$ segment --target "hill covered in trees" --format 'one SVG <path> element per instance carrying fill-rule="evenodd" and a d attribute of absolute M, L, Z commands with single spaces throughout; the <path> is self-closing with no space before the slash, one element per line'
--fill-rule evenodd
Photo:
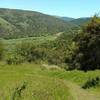
<path fill-rule="evenodd" d="M 82 18 L 74 19 L 70 21 L 72 23 L 80 26 L 90 21 L 91 18 L 87 17 L 86 18 Z"/>
<path fill-rule="evenodd" d="M 81 26 L 84 25 L 84 24 L 89 22 L 91 18 L 92 17 L 83 17 L 77 18 L 65 17 L 56 17 L 66 22 L 69 22 L 77 26 Z"/>
<path fill-rule="evenodd" d="M 70 31 L 72 28 L 77 27 L 75 25 L 69 22 L 66 22 L 58 18 L 56 18 L 53 16 L 51 16 L 37 12 L 31 11 L 19 10 L 9 9 L 5 9 L 1 8 L 0 11 L 0 37 L 5 38 L 15 38 L 26 37 L 39 36 L 48 35 L 48 34 L 50 35 L 55 34 L 59 32 Z"/>
<path fill-rule="evenodd" d="M 68 22 L 69 21 L 75 20 L 73 19 L 75 18 L 67 17 L 60 17 L 60 19 L 61 19 Z"/>

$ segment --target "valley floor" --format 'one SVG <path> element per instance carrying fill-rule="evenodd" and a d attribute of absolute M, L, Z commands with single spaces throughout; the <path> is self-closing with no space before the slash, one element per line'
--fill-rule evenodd
<path fill-rule="evenodd" d="M 51 69 L 46 68 L 41 65 L 35 64 L 30 64 L 14 65 L 9 65 L 11 66 L 1 63 L 0 64 L 0 100 L 100 100 L 100 94 L 99 96 L 100 91 L 100 87 L 85 90 L 81 88 L 82 84 L 89 78 L 93 77 L 100 76 L 100 71 L 96 70 L 97 71 L 92 71 L 85 73 L 86 72 L 76 71 L 66 71 L 52 67 Z"/>

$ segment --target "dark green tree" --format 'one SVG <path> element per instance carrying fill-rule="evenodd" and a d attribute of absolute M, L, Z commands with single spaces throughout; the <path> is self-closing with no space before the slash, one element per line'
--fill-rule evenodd
<path fill-rule="evenodd" d="M 84 25 L 81 32 L 75 36 L 74 40 L 75 42 L 78 46 L 77 52 L 75 51 L 73 55 L 70 57 L 72 57 L 70 62 L 73 64 L 70 64 L 74 67 L 72 68 L 76 68 L 87 71 L 88 70 L 100 69 L 100 17 L 99 17 L 95 15 L 93 18 L 91 18 L 90 22 L 88 24 Z"/>

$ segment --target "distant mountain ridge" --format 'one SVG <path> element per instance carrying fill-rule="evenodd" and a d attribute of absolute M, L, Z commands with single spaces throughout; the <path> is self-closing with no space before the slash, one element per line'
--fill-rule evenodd
<path fill-rule="evenodd" d="M 75 25 L 81 26 L 82 25 L 85 23 L 86 23 L 92 18 L 88 17 L 84 17 L 78 18 L 64 17 L 59 17 L 60 19 L 66 22 L 70 22 Z"/>
<path fill-rule="evenodd" d="M 80 26 L 88 22 L 91 18 L 89 17 L 83 17 L 85 18 L 81 18 L 75 19 L 71 21 L 70 22 L 74 24 L 76 24 Z"/>
<path fill-rule="evenodd" d="M 75 19 L 76 18 L 66 17 L 61 17 L 62 20 L 67 21 L 71 21 Z"/>
<path fill-rule="evenodd" d="M 38 36 L 47 35 L 51 35 L 55 34 L 59 32 L 69 31 L 73 28 L 76 27 L 73 23 L 69 22 L 65 22 L 65 21 L 58 18 L 56 18 L 53 16 L 48 15 L 40 13 L 41 12 L 29 11 L 24 10 L 8 9 L 0 8 L 0 37 L 3 38 L 14 38 L 27 37 Z"/>

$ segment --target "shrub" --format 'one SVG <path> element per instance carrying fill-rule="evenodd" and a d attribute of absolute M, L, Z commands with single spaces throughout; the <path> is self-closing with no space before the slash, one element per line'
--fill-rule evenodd
<path fill-rule="evenodd" d="M 89 79 L 84 83 L 85 84 L 81 87 L 85 89 L 93 87 L 100 85 L 100 77 L 97 76 L 96 78 Z"/>
<path fill-rule="evenodd" d="M 44 58 L 45 56 L 46 58 L 45 50 L 46 49 L 42 47 L 42 48 L 38 46 L 34 46 L 32 43 L 28 43 L 22 42 L 24 43 L 19 44 L 16 46 L 16 50 L 17 54 L 18 54 L 24 58 L 26 59 L 24 60 L 30 62 L 38 60 L 43 60 Z"/>
<path fill-rule="evenodd" d="M 22 82 L 24 83 L 20 86 L 16 87 L 12 95 L 12 100 L 18 100 L 22 97 L 21 94 L 23 90 L 25 90 L 27 85 L 26 82 Z"/>
<path fill-rule="evenodd" d="M 6 59 L 6 63 L 9 64 L 19 64 L 23 62 L 24 62 L 24 57 L 21 56 L 21 55 L 14 53 L 15 54 L 10 53 L 12 54 L 7 55 Z"/>

